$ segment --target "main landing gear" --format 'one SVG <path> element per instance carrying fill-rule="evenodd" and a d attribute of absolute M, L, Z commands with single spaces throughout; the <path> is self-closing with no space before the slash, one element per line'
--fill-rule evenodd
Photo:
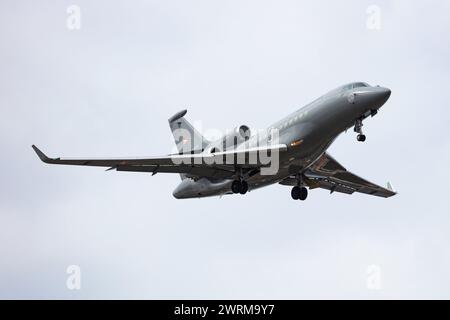
<path fill-rule="evenodd" d="M 306 200 L 306 199 L 308 195 L 308 191 L 306 187 L 294 186 L 291 191 L 291 195 L 292 199 L 297 200 L 302 200 L 302 201 Z"/>
<path fill-rule="evenodd" d="M 248 183 L 244 180 L 234 180 L 232 183 L 231 188 L 232 192 L 236 194 L 239 193 L 243 195 L 247 193 L 248 189 Z"/>
<path fill-rule="evenodd" d="M 357 141 L 362 142 L 364 142 L 366 140 L 366 136 L 363 134 L 362 130 L 363 122 L 362 124 L 362 119 L 357 119 L 355 123 L 354 131 L 358 133 L 357 137 Z"/>
<path fill-rule="evenodd" d="M 291 191 L 291 195 L 292 199 L 297 200 L 302 200 L 302 201 L 306 200 L 306 199 L 308 195 L 308 191 L 306 187 L 304 185 L 303 177 L 299 174 L 297 174 L 296 177 L 297 181 L 297 185 L 293 187 Z"/>

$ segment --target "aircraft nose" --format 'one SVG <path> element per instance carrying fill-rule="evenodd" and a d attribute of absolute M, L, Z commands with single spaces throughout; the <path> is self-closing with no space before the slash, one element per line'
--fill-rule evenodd
<path fill-rule="evenodd" d="M 388 88 L 381 88 L 382 94 L 385 100 L 387 101 L 389 98 L 391 94 L 391 90 Z"/>
<path fill-rule="evenodd" d="M 377 96 L 379 96 L 380 100 L 384 100 L 385 103 L 389 98 L 391 95 L 391 89 L 387 88 L 379 87 L 381 88 L 378 88 Z"/>
<path fill-rule="evenodd" d="M 389 88 L 381 87 L 376 87 L 376 88 L 373 94 L 375 102 L 374 100 L 374 102 L 381 107 L 389 98 L 391 94 L 391 90 Z"/>

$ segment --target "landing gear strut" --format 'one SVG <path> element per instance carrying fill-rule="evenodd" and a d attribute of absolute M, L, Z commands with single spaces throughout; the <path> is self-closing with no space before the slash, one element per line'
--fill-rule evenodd
<path fill-rule="evenodd" d="M 236 194 L 238 193 L 242 194 L 246 194 L 248 191 L 248 183 L 244 180 L 234 180 L 232 183 L 231 188 L 232 192 Z"/>
<path fill-rule="evenodd" d="M 363 134 L 362 130 L 363 122 L 362 124 L 362 119 L 359 119 L 355 121 L 354 131 L 358 133 L 357 137 L 357 141 L 362 142 L 364 142 L 366 140 L 366 136 Z"/>

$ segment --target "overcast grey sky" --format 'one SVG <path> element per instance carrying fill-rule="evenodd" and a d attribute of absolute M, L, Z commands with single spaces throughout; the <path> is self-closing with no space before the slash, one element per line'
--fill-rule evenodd
<path fill-rule="evenodd" d="M 427 298 L 450 298 L 450 223 L 448 197 L 450 146 L 448 135 L 450 90 L 449 1 L 201 1 L 0 1 L 0 150 L 0 298 Z M 289 187 L 276 185 L 240 196 L 179 201 L 171 196 L 180 176 L 109 172 L 96 168 L 48 166 L 40 162 L 29 146 L 34 143 L 51 156 L 143 156 L 168 154 L 174 146 L 166 118 L 187 106 L 189 121 L 202 123 L 203 130 L 232 128 L 243 123 L 259 130 L 335 87 L 354 80 L 391 87 L 393 95 L 379 114 L 365 122 L 366 144 L 357 143 L 353 131 L 339 137 L 329 152 L 352 172 L 382 185 L 389 179 L 400 193 L 389 200 L 357 194 L 351 196 L 312 190 L 306 202 L 291 201 Z M 75 264 L 81 267 L 81 290 L 66 289 L 66 267 Z M 81 8 L 81 30 L 69 30 L 66 25 L 68 6 L 74 4 Z M 381 30 L 367 28 L 368 6 L 377 4 L 381 14 Z M 381 287 L 377 291 L 367 287 L 368 269 L 372 264 L 380 268 Z"/>

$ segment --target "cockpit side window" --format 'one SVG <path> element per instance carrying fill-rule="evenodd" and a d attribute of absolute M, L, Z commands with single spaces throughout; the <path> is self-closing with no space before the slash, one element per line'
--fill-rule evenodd
<path fill-rule="evenodd" d="M 353 84 L 349 84 L 347 85 L 346 85 L 342 87 L 341 88 L 342 91 L 346 91 L 351 89 L 353 88 Z"/>

